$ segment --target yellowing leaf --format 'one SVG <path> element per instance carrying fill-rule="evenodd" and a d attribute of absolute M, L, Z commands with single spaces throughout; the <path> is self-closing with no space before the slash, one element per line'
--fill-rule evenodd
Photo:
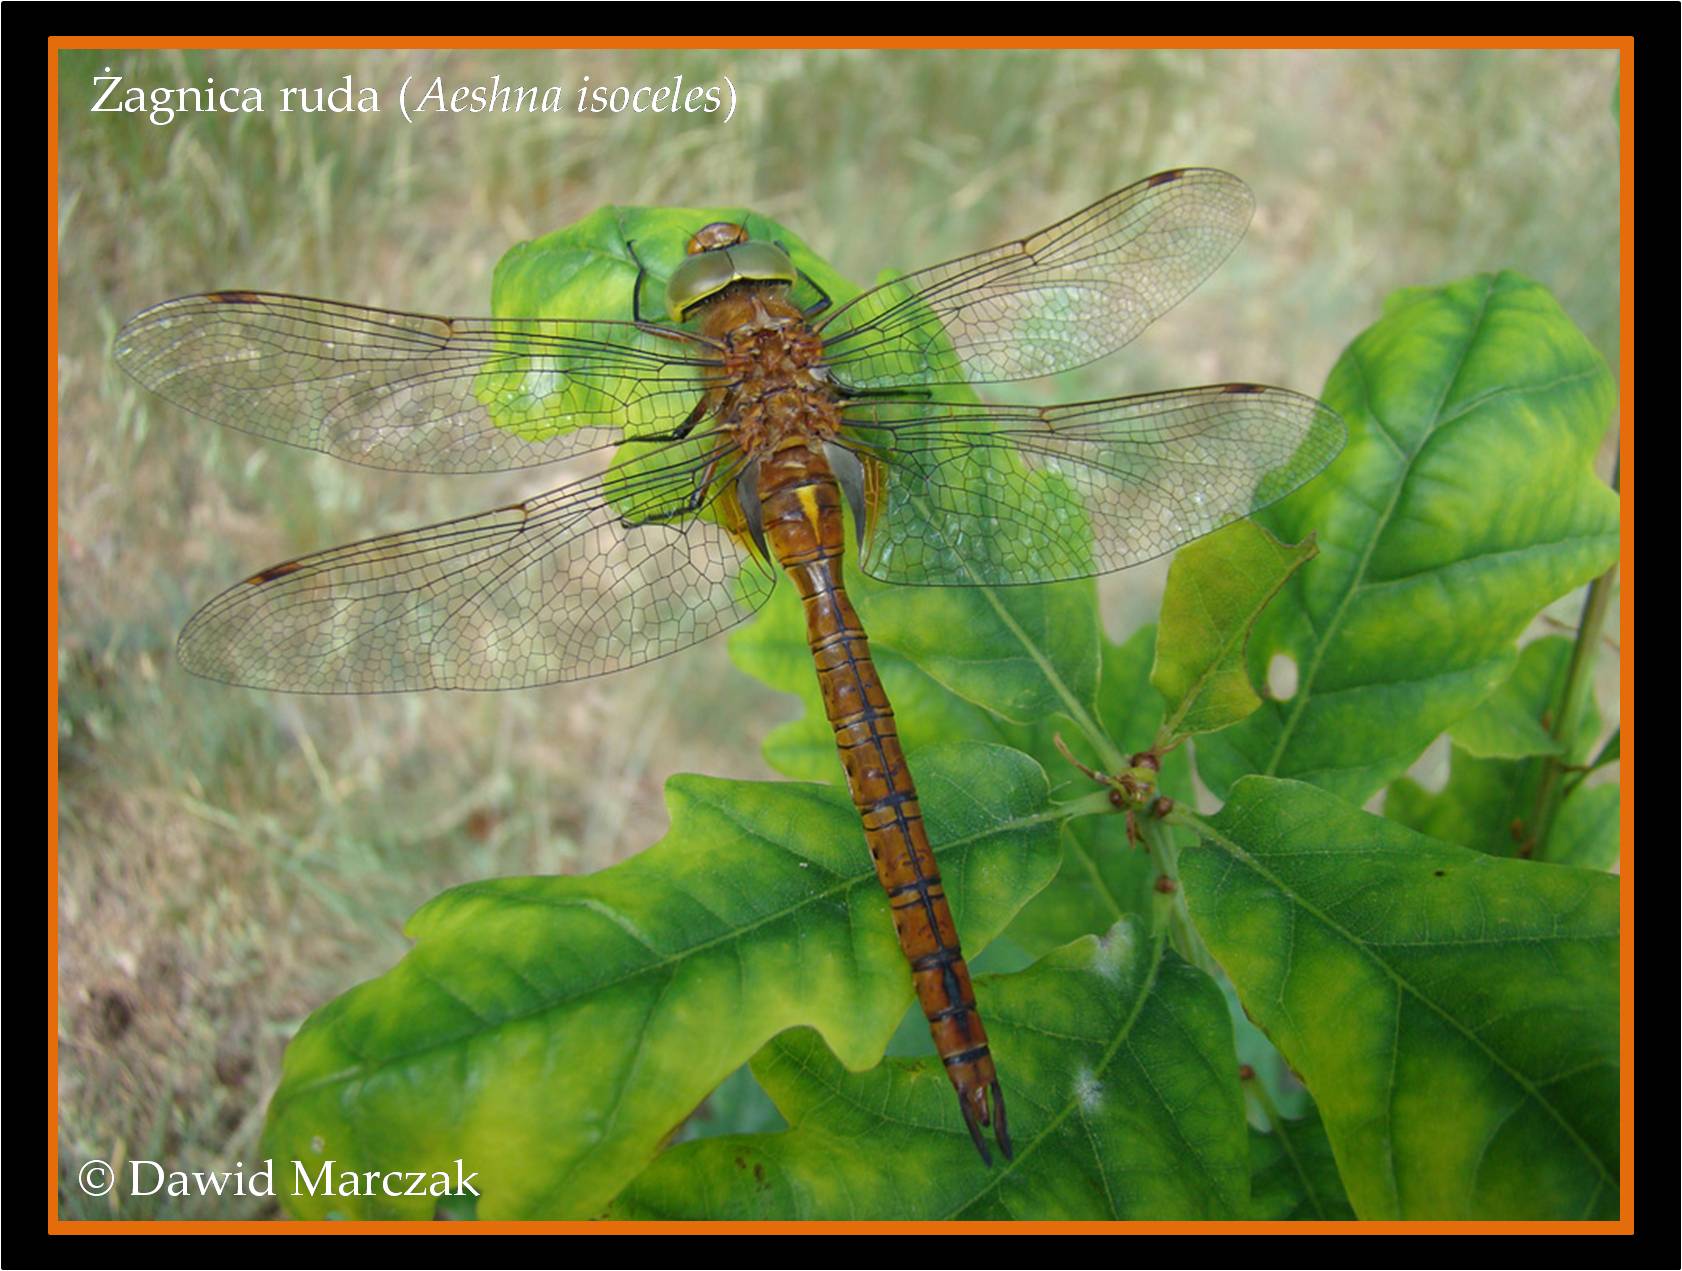
<path fill-rule="evenodd" d="M 1249 715 L 1262 702 L 1251 682 L 1244 654 L 1250 631 L 1262 611 L 1294 572 L 1317 553 L 1312 534 L 1295 546 L 1283 544 L 1254 522 L 1245 519 L 1191 544 L 1177 554 L 1170 569 L 1162 606 L 1156 657 L 1150 680 L 1167 701 L 1167 714 L 1156 740 L 1159 749 L 1168 750 L 1190 735 L 1224 727 Z"/>

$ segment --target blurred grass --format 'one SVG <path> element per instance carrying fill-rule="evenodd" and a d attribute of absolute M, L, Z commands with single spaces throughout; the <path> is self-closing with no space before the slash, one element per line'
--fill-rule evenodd
<path fill-rule="evenodd" d="M 1374 318 L 1388 291 L 1508 266 L 1543 280 L 1616 365 L 1618 197 L 1612 55 L 1560 52 L 534 53 L 64 53 L 60 123 L 60 1096 L 63 1163 L 144 1156 L 192 1170 L 251 1160 L 284 1043 L 304 1014 L 402 955 L 402 919 L 445 885 L 496 874 L 594 870 L 653 841 L 665 827 L 661 782 L 675 770 L 765 776 L 758 741 L 793 709 L 730 666 L 721 640 L 619 677 L 522 693 L 312 700 L 236 690 L 188 678 L 173 662 L 173 637 L 196 604 L 261 564 L 357 537 L 478 510 L 542 486 L 542 475 L 444 480 L 375 473 L 219 430 L 144 395 L 110 363 L 110 338 L 127 314 L 172 295 L 215 288 L 267 288 L 443 312 L 487 312 L 491 266 L 510 245 L 574 220 L 604 203 L 747 204 L 787 223 L 856 280 L 918 266 L 1029 231 L 1153 170 L 1191 164 L 1227 167 L 1254 186 L 1260 210 L 1246 242 L 1214 278 L 1127 353 L 1052 383 L 1010 389 L 1017 400 L 1069 399 L 1237 378 L 1317 390 L 1343 344 Z M 742 96 L 736 117 L 400 116 L 394 92 L 406 75 L 479 83 L 495 73 L 512 83 L 710 83 L 729 73 Z M 103 66 L 143 86 L 260 85 L 266 113 L 185 115 L 160 128 L 137 116 L 87 113 Z M 270 1212 L 261 1201 L 90 1201 L 66 1186 L 65 1216 L 245 1216 Z M 280 113 L 282 86 L 336 86 L 346 73 L 381 92 L 379 115 Z M 1162 571 L 1148 567 L 1104 584 L 1116 634 L 1154 613 Z"/>

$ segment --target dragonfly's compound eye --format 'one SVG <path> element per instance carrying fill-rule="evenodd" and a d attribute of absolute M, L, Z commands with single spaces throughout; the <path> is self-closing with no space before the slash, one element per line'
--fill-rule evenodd
<path fill-rule="evenodd" d="M 687 252 L 692 255 L 734 246 L 748 241 L 749 236 L 744 225 L 727 222 L 713 222 L 694 234 L 687 245 Z"/>
<path fill-rule="evenodd" d="M 693 251 L 673 272 L 668 282 L 667 303 L 668 314 L 674 321 L 682 321 L 691 308 L 718 295 L 735 283 L 771 283 L 792 285 L 799 275 L 787 254 L 773 244 L 765 241 L 750 241 Z"/>

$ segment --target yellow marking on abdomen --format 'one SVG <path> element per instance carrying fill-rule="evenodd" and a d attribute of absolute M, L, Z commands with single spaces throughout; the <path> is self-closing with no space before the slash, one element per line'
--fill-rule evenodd
<path fill-rule="evenodd" d="M 819 531 L 819 510 L 816 495 L 816 486 L 800 486 L 795 492 L 804 514 L 815 534 Z"/>

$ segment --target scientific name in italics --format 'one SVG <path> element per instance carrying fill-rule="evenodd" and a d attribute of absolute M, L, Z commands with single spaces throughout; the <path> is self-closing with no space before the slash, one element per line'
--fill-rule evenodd
<path fill-rule="evenodd" d="M 497 73 L 488 82 L 451 83 L 444 77 L 409 76 L 394 95 L 403 118 L 411 123 L 430 114 L 607 114 L 724 115 L 724 123 L 734 117 L 737 90 L 727 75 L 720 84 L 686 84 L 682 73 L 658 84 L 619 85 L 596 83 L 586 74 L 575 87 L 562 84 L 536 85 L 505 83 Z M 164 127 L 182 114 L 292 112 L 311 114 L 373 114 L 381 111 L 381 93 L 373 85 L 358 85 L 350 74 L 331 86 L 288 86 L 277 89 L 227 84 L 207 75 L 203 84 L 158 87 L 138 84 L 106 67 L 103 74 L 93 76 L 96 93 L 91 112 L 142 115 L 152 124 Z"/>

